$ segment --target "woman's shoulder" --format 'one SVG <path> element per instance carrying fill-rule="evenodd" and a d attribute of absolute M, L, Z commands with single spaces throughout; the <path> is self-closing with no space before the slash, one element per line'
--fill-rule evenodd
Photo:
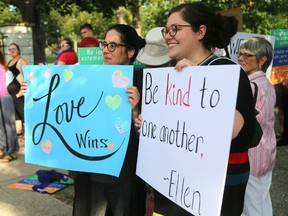
<path fill-rule="evenodd" d="M 29 64 L 27 59 L 23 58 L 25 57 L 20 57 L 19 62 L 20 60 L 21 65 L 28 65 Z"/>
<path fill-rule="evenodd" d="M 237 64 L 236 62 L 231 59 L 227 57 L 219 57 L 214 59 L 208 64 L 211 65 L 226 65 L 233 64 Z"/>

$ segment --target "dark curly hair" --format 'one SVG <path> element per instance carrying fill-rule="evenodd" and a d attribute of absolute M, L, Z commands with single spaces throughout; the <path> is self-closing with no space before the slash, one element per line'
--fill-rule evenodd
<path fill-rule="evenodd" d="M 231 16 L 223 16 L 219 13 L 216 13 L 212 11 L 202 3 L 198 2 L 192 3 L 185 3 L 175 7 L 170 11 L 169 16 L 176 12 L 180 12 L 180 14 L 185 21 L 191 24 L 193 32 L 197 32 L 201 25 L 205 25 L 207 29 L 206 33 L 203 39 L 202 38 L 202 43 L 206 50 L 210 50 L 216 47 L 225 49 L 227 55 L 229 56 L 228 48 L 227 47 L 229 44 L 231 39 L 237 32 L 238 21 L 235 17 Z"/>

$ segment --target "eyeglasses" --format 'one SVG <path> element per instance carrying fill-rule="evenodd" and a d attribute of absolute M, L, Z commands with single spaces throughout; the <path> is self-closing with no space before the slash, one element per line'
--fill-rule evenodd
<path fill-rule="evenodd" d="M 113 42 L 108 43 L 104 41 L 103 41 L 99 43 L 99 48 L 102 50 L 104 50 L 105 47 L 107 47 L 108 51 L 112 52 L 116 51 L 115 50 L 118 46 L 122 46 L 127 47 L 127 45 Z"/>
<path fill-rule="evenodd" d="M 67 44 L 59 44 L 59 48 L 61 48 L 69 45 Z"/>
<path fill-rule="evenodd" d="M 165 38 L 165 36 L 169 33 L 170 36 L 173 37 L 176 35 L 179 29 L 179 27 L 191 27 L 191 25 L 180 25 L 180 24 L 178 25 L 174 24 L 172 25 L 168 28 L 169 27 L 164 27 L 161 31 L 163 38 Z"/>
<path fill-rule="evenodd" d="M 13 51 L 17 50 L 17 48 L 9 48 L 8 51 Z"/>
<path fill-rule="evenodd" d="M 255 54 L 251 54 L 247 53 L 238 52 L 236 53 L 238 58 L 242 57 L 241 56 L 245 59 L 249 58 L 250 57 L 257 56 Z"/>
<path fill-rule="evenodd" d="M 127 47 L 127 45 L 113 42 L 108 43 L 104 41 L 99 43 L 99 47 L 101 50 L 105 50 L 104 49 L 106 46 L 107 48 L 110 52 L 114 52 L 115 50 L 118 46 L 122 46 Z"/>

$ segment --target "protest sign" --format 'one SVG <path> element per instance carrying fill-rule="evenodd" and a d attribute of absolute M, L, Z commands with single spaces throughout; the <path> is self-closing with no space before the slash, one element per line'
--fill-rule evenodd
<path fill-rule="evenodd" d="M 78 54 L 79 64 L 82 65 L 103 65 L 103 55 L 102 50 L 98 47 L 81 48 L 83 47 L 79 48 L 78 49 Z"/>
<path fill-rule="evenodd" d="M 127 86 L 132 85 L 133 77 L 133 66 L 118 66 L 64 65 L 62 66 L 23 66 L 25 78 L 28 84 L 28 89 L 25 95 L 25 162 L 51 167 L 70 170 L 109 174 L 109 175 L 118 176 L 120 172 L 126 152 L 129 138 L 131 123 L 131 108 L 126 91 Z"/>
<path fill-rule="evenodd" d="M 285 82 L 288 82 L 288 29 L 272 29 L 271 31 L 271 35 L 274 35 L 276 39 L 275 38 L 275 43 L 274 54 L 272 71 L 271 78 L 272 84 L 277 84 Z"/>
<path fill-rule="evenodd" d="M 137 166 L 137 174 L 155 189 L 180 206 L 195 215 L 215 216 L 220 214 L 223 193 L 227 167 L 235 112 L 240 66 L 236 65 L 229 65 L 219 66 L 186 67 L 182 72 L 177 72 L 172 68 L 144 69 L 142 97 L 142 114 L 143 118 L 141 130 Z M 227 81 L 223 82 L 224 76 Z"/>

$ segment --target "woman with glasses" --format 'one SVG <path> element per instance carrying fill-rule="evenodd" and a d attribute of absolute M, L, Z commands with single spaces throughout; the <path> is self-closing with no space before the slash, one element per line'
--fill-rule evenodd
<path fill-rule="evenodd" d="M 27 65 L 28 61 L 24 58 L 21 55 L 20 47 L 15 43 L 12 43 L 8 46 L 8 50 L 12 58 L 7 64 L 8 68 L 9 69 L 7 73 L 10 73 L 10 80 L 8 86 L 7 86 L 9 94 L 12 96 L 14 103 L 16 115 L 16 131 L 18 135 L 22 135 L 24 131 L 23 126 L 24 128 L 24 97 L 18 94 L 18 93 L 20 89 L 21 83 L 24 78 L 23 72 L 22 69 L 22 65 Z"/>
<path fill-rule="evenodd" d="M 276 139 L 274 127 L 275 121 L 274 108 L 276 101 L 276 96 L 274 88 L 266 77 L 265 73 L 273 58 L 273 49 L 270 43 L 265 38 L 259 37 L 253 37 L 242 42 L 239 49 L 238 58 L 238 62 L 246 72 L 250 81 L 256 83 L 258 87 L 256 106 L 256 108 L 259 112 L 257 119 L 262 128 L 263 134 L 259 145 L 254 148 L 249 149 L 250 174 L 245 194 L 245 198 L 243 215 L 248 216 L 273 216 L 272 205 L 269 190 L 271 185 L 272 173 L 275 164 L 276 154 Z M 251 85 L 254 92 L 254 85 Z"/>
<path fill-rule="evenodd" d="M 76 53 L 75 52 L 73 48 L 73 42 L 68 38 L 66 38 L 62 40 L 59 45 L 60 51 L 59 49 L 59 54 L 54 63 L 56 65 L 73 65 L 77 63 L 78 62 L 78 58 Z"/>
<path fill-rule="evenodd" d="M 137 191 L 142 188 L 145 190 L 145 184 L 135 174 L 138 143 L 138 139 L 133 127 L 131 127 L 130 137 L 126 154 L 119 178 L 108 175 L 91 173 L 87 173 L 76 175 L 74 184 L 75 190 L 73 213 L 74 216 L 103 216 L 107 215 L 112 216 L 127 216 L 144 215 L 145 211 L 145 194 L 137 196 L 138 195 Z M 132 65 L 139 51 L 145 44 L 145 40 L 139 37 L 135 29 L 127 25 L 117 24 L 108 29 L 105 39 L 106 40 L 99 43 L 99 47 L 103 50 L 103 54 L 104 64 L 111 65 Z M 138 105 L 140 99 L 140 95 L 136 86 L 131 86 L 127 88 L 128 100 L 131 103 L 133 119 L 140 113 Z M 136 72 L 134 77 L 137 77 Z"/>
<path fill-rule="evenodd" d="M 197 2 L 193 3 L 182 4 L 172 9 L 169 14 L 166 26 L 162 31 L 163 36 L 168 47 L 169 57 L 177 61 L 175 68 L 179 72 L 185 67 L 195 65 L 217 65 L 236 64 L 227 58 L 219 58 L 212 53 L 213 48 L 223 48 L 227 51 L 227 47 L 230 42 L 231 37 L 237 32 L 237 20 L 233 17 L 226 17 L 214 13 L 201 3 Z M 240 216 L 242 212 L 246 185 L 249 177 L 248 145 L 251 141 L 254 129 L 254 123 L 255 119 L 253 98 L 249 81 L 245 72 L 241 70 L 240 75 L 237 100 L 229 159 L 225 186 L 221 212 L 221 216 Z M 186 216 L 192 215 L 159 193 L 155 192 L 155 215 L 175 216 L 177 215 Z M 221 148 L 221 143 L 216 144 Z M 213 164 L 211 164 L 211 170 L 213 170 Z M 209 181 L 206 178 L 202 181 Z M 210 183 L 213 184 L 213 179 Z"/>

